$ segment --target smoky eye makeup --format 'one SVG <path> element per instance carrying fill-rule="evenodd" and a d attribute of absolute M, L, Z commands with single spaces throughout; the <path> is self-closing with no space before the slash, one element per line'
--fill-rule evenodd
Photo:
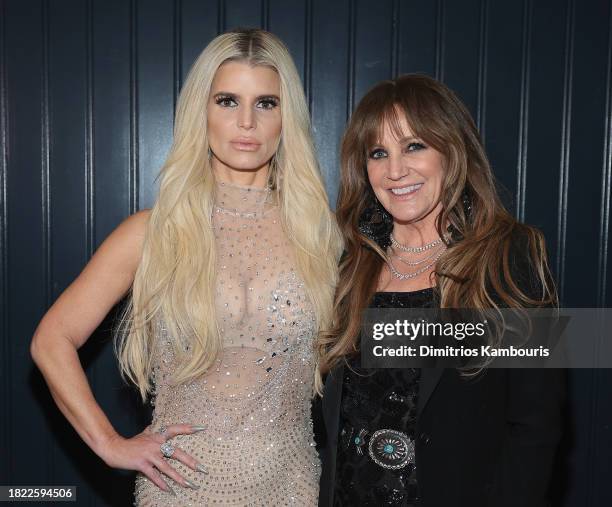
<path fill-rule="evenodd" d="M 229 94 L 218 94 L 214 96 L 214 98 L 215 104 L 219 105 L 223 107 L 229 107 L 235 104 L 236 104 L 236 100 L 234 96 Z"/>
<path fill-rule="evenodd" d="M 272 110 L 279 106 L 280 100 L 277 96 L 272 95 L 268 96 L 261 96 L 256 98 L 255 103 L 255 107 L 261 110 Z M 214 103 L 222 107 L 235 107 L 238 103 L 238 99 L 236 95 L 225 93 L 219 93 L 213 96 Z"/>
<path fill-rule="evenodd" d="M 404 151 L 417 151 L 422 150 L 427 148 L 427 146 L 421 142 L 419 141 L 413 141 L 406 144 L 404 149 L 406 150 Z"/>
<path fill-rule="evenodd" d="M 368 150 L 368 158 L 371 159 L 375 160 L 377 159 L 384 158 L 387 154 L 385 150 L 379 147 L 375 147 Z"/>
<path fill-rule="evenodd" d="M 427 149 L 427 147 L 423 142 L 413 140 L 413 141 L 406 142 L 403 146 L 402 151 L 406 153 L 415 152 Z M 368 150 L 367 154 L 369 159 L 373 159 L 374 160 L 384 158 L 387 156 L 387 151 L 380 147 L 375 147 Z"/>
<path fill-rule="evenodd" d="M 265 96 L 259 98 L 257 104 L 259 108 L 268 110 L 269 109 L 273 109 L 278 106 L 280 101 L 278 97 L 274 96 Z"/>

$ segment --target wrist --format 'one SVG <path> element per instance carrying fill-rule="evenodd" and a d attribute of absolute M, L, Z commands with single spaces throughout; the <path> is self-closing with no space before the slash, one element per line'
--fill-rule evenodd
<path fill-rule="evenodd" d="M 96 440 L 93 450 L 100 458 L 108 464 L 109 462 L 113 444 L 122 439 L 123 437 L 116 432 L 112 432 L 103 435 Z"/>

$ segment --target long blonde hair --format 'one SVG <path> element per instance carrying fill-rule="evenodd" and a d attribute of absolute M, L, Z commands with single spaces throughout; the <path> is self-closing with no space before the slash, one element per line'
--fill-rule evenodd
<path fill-rule="evenodd" d="M 322 376 L 343 359 L 355 353 L 364 309 L 374 294 L 387 255 L 377 243 L 360 231 L 360 221 L 374 201 L 374 194 L 368 180 L 366 166 L 368 150 L 376 141 L 384 124 L 388 122 L 399 132 L 399 115 L 405 115 L 412 132 L 443 155 L 445 175 L 441 192 L 442 211 L 435 224 L 441 238 L 446 237 L 441 225 L 450 222 L 456 239 L 447 243 L 448 248 L 436 264 L 434 297 L 441 308 L 472 308 L 476 309 L 558 305 L 557 294 L 548 266 L 546 248 L 542 233 L 535 228 L 518 222 L 504 207 L 496 191 L 494 178 L 476 127 L 468 110 L 455 94 L 441 82 L 424 75 L 408 74 L 395 79 L 379 83 L 362 98 L 351 118 L 343 139 L 341 153 L 341 181 L 336 216 L 347 246 L 340 267 L 339 281 L 334 304 L 333 324 L 328 332 L 323 333 L 318 343 L 318 359 L 317 391 L 322 391 Z M 517 251 L 516 239 L 523 243 L 524 269 L 531 273 L 528 287 L 511 272 L 511 248 Z"/>
<path fill-rule="evenodd" d="M 208 154 L 207 121 L 207 106 L 213 79 L 219 67 L 227 61 L 240 61 L 255 66 L 262 65 L 274 69 L 279 74 L 282 125 L 280 142 L 269 171 L 270 184 L 277 190 L 283 226 L 295 252 L 297 267 L 314 307 L 319 331 L 325 329 L 330 323 L 341 238 L 329 205 L 312 143 L 309 113 L 300 79 L 289 52 L 282 42 L 268 31 L 250 29 L 238 29 L 218 36 L 204 49 L 190 70 L 177 102 L 173 141 L 168 157 L 159 174 L 161 179 L 159 194 L 150 214 L 142 254 L 125 311 L 120 321 L 115 348 L 122 376 L 136 384 L 144 401 L 151 390 L 152 355 L 155 322 L 160 319 L 166 324 L 179 365 L 172 380 L 176 383 L 187 382 L 205 373 L 218 356 L 222 348 L 214 307 L 214 290 L 216 279 L 216 255 L 212 222 L 214 179 Z"/>

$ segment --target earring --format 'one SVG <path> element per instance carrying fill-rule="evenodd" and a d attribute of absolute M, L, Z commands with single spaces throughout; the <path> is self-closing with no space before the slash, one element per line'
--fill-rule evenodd
<path fill-rule="evenodd" d="M 384 250 L 391 244 L 390 236 L 393 226 L 393 221 L 392 217 L 389 213 L 382 205 L 374 195 L 370 197 L 370 205 L 365 208 L 359 220 L 358 229 L 360 233 L 376 243 Z"/>
<path fill-rule="evenodd" d="M 472 220 L 472 206 L 473 208 L 471 194 L 466 186 L 463 191 L 461 196 L 464 213 L 468 222 Z"/>
<path fill-rule="evenodd" d="M 472 215 L 473 205 L 470 190 L 465 186 L 461 196 L 461 202 L 463 209 L 465 218 L 467 223 L 471 223 L 472 219 Z M 447 231 L 450 235 L 453 243 L 463 240 L 463 236 L 457 228 L 451 224 L 447 227 Z"/>

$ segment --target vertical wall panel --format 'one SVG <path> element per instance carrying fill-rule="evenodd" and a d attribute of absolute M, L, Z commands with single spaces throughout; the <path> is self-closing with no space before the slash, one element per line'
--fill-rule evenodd
<path fill-rule="evenodd" d="M 562 140 L 564 61 L 563 49 L 566 42 L 566 18 L 567 10 L 566 1 L 557 4 L 534 2 L 532 7 L 530 67 L 527 152 L 527 164 L 525 206 L 525 221 L 538 227 L 545 233 L 552 269 L 557 271 L 559 250 L 557 243 L 557 231 L 559 212 L 559 168 L 561 163 L 560 148 Z"/>
<path fill-rule="evenodd" d="M 612 290 L 610 290 L 610 281 L 612 277 L 612 161 L 612 12 L 608 26 L 608 55 L 606 85 L 606 112 L 605 110 L 606 123 L 604 152 L 603 185 L 606 191 L 602 205 L 602 227 L 601 234 L 602 252 L 601 281 L 600 288 L 601 306 L 612 307 Z"/>
<path fill-rule="evenodd" d="M 224 0 L 224 24 L 223 29 L 227 30 L 239 27 L 263 27 L 267 22 L 267 9 L 265 8 L 267 3 L 265 0 Z"/>
<path fill-rule="evenodd" d="M 219 2 L 215 0 L 181 0 L 181 44 L 182 72 L 181 81 L 183 84 L 189 70 L 201 52 L 206 46 L 218 33 L 219 10 Z"/>
<path fill-rule="evenodd" d="M 564 138 L 566 122 L 570 111 L 565 99 L 571 83 L 568 74 L 573 56 L 570 50 L 573 36 L 572 25 L 573 12 L 567 2 L 555 4 L 548 2 L 534 2 L 532 7 L 531 26 L 530 67 L 527 150 L 527 167 L 525 197 L 525 221 L 539 227 L 545 234 L 552 269 L 559 278 L 563 249 L 560 243 L 559 224 L 563 223 L 563 211 L 558 204 L 563 201 L 562 186 L 564 167 L 564 151 L 568 142 Z M 593 372 L 588 370 L 569 371 L 570 398 L 568 412 L 572 414 L 566 425 L 566 430 L 560 450 L 556 473 L 555 504 L 564 505 L 581 505 L 580 497 L 588 480 L 587 466 L 580 466 L 587 463 L 588 440 L 581 434 L 591 426 L 590 409 L 593 398 L 592 386 Z"/>
<path fill-rule="evenodd" d="M 9 370 L 10 403 L 6 408 L 9 437 L 8 452 L 9 483 L 49 484 L 52 466 L 50 447 L 53 436 L 47 423 L 47 415 L 53 404 L 41 375 L 33 371 L 29 353 L 29 341 L 40 318 L 46 309 L 50 299 L 48 291 L 49 273 L 47 258 L 48 246 L 48 216 L 47 183 L 48 160 L 46 114 L 48 105 L 46 89 L 48 74 L 47 46 L 48 18 L 43 12 L 45 4 L 38 1 L 8 2 L 5 7 L 6 49 L 6 80 L 8 99 L 8 127 L 7 206 L 7 235 L 8 289 L 10 296 L 7 302 L 8 332 L 6 336 Z M 38 466 L 32 466 L 32 456 L 38 457 Z M 28 431 L 24 433 L 26 420 Z"/>
<path fill-rule="evenodd" d="M 612 193 L 611 189 L 612 181 L 612 8 L 610 18 L 608 25 L 608 43 L 607 54 L 606 83 L 605 88 L 606 92 L 604 138 L 602 181 L 603 193 L 601 207 L 600 250 L 600 271 L 599 306 L 605 306 L 610 300 L 610 295 L 607 289 L 607 282 L 610 276 L 610 268 L 612 268 L 610 261 L 610 251 L 611 215 Z"/>
<path fill-rule="evenodd" d="M 139 182 L 139 201 L 138 209 L 148 208 L 153 205 L 158 186 L 154 181 L 165 161 L 171 144 L 172 129 L 174 112 L 174 68 L 173 3 L 165 0 L 151 0 L 138 3 L 138 74 L 138 136 L 139 164 L 138 170 Z"/>
<path fill-rule="evenodd" d="M 460 96 L 476 118 L 477 111 L 479 82 L 480 18 L 480 0 L 462 0 L 461 2 L 445 1 L 443 6 L 442 17 L 442 49 L 443 59 L 440 78 Z"/>
<path fill-rule="evenodd" d="M 311 2 L 302 0 L 269 0 L 268 5 L 268 29 L 278 36 L 287 45 L 306 90 L 308 90 L 307 82 L 308 76 L 305 64 L 308 52 L 312 43 L 311 32 L 312 28 L 311 21 Z"/>
<path fill-rule="evenodd" d="M 352 92 L 349 88 L 349 81 L 348 77 L 351 72 L 349 49 L 349 37 L 351 30 L 345 21 L 350 19 L 351 2 L 347 0 L 335 3 L 333 16 L 329 16 L 329 3 L 324 0 L 313 0 L 313 34 L 312 39 L 317 43 L 313 45 L 311 66 L 312 100 L 311 111 L 315 142 L 324 177 L 326 181 L 330 203 L 336 203 L 338 184 L 337 178 L 339 163 L 338 145 L 350 110 L 348 104 Z"/>
<path fill-rule="evenodd" d="M 399 42 L 399 59 L 398 73 L 419 72 L 434 76 L 436 68 L 437 38 L 437 18 L 438 4 L 441 0 L 434 1 L 430 0 L 416 0 L 408 2 L 399 1 L 399 14 L 397 27 Z"/>
<path fill-rule="evenodd" d="M 567 306 L 586 307 L 598 305 L 598 286 L 601 213 L 602 174 L 606 120 L 605 113 L 607 75 L 610 10 L 609 2 L 590 0 L 575 3 L 575 9 L 572 72 L 572 95 L 568 161 L 567 196 L 567 225 L 563 279 L 564 301 Z M 596 501 L 597 489 L 606 487 L 602 478 L 610 473 L 612 465 L 601 458 L 600 451 L 609 421 L 598 418 L 599 404 L 610 405 L 600 394 L 600 390 L 611 388 L 600 383 L 600 371 L 582 371 L 575 375 L 576 381 L 572 386 L 572 405 L 575 416 L 575 439 L 576 451 L 573 457 L 572 475 L 580 479 L 574 482 L 568 498 L 569 506 L 580 501 L 587 506 L 603 505 Z M 602 466 L 609 472 L 602 474 Z"/>
<path fill-rule="evenodd" d="M 76 0 L 65 0 L 58 2 L 48 2 L 48 30 L 49 152 L 48 202 L 50 219 L 48 236 L 50 243 L 50 270 L 51 297 L 54 301 L 77 275 L 90 256 L 89 244 L 91 191 L 91 164 L 88 156 L 91 145 L 91 131 L 88 124 L 88 81 L 87 70 L 88 48 L 87 39 L 88 21 L 87 2 Z M 90 451 L 78 441 L 79 437 L 58 409 L 54 408 L 48 413 L 48 421 L 58 437 L 52 458 L 53 466 L 49 479 L 52 485 L 68 481 L 76 486 L 81 493 L 79 501 L 89 501 L 91 494 L 79 472 L 82 468 L 83 459 Z"/>
<path fill-rule="evenodd" d="M 514 205 L 512 197 L 517 195 L 517 169 L 519 165 L 519 137 L 521 116 L 522 52 L 522 38 L 518 36 L 522 30 L 524 16 L 521 3 L 503 3 L 488 12 L 488 17 L 479 21 L 487 26 L 488 38 L 484 41 L 487 47 L 487 60 L 478 64 L 486 66 L 487 78 L 487 91 L 484 101 L 486 113 L 485 119 L 487 135 L 486 140 L 486 149 L 505 201 L 508 207 Z"/>
<path fill-rule="evenodd" d="M 353 102 L 355 106 L 361 98 L 372 86 L 381 81 L 392 77 L 393 36 L 394 32 L 392 23 L 393 19 L 393 2 L 389 0 L 381 0 L 377 2 L 377 8 L 372 10 L 370 1 L 364 0 L 356 1 L 355 10 L 355 22 L 354 29 L 355 43 L 354 66 L 354 93 Z M 376 41 L 375 45 L 371 41 Z"/>
<path fill-rule="evenodd" d="M 131 186 L 137 182 L 132 180 L 131 165 L 132 109 L 136 110 L 130 88 L 131 20 L 131 3 L 120 0 L 94 0 L 92 7 L 93 26 L 91 67 L 93 92 L 90 106 L 93 112 L 93 206 L 94 210 L 93 235 L 95 249 L 133 210 Z M 81 358 L 93 382 L 92 389 L 97 400 L 115 428 L 121 435 L 130 436 L 140 432 L 143 425 L 133 391 L 121 380 L 111 342 L 111 328 L 119 308 L 115 308 L 101 324 L 81 350 Z M 133 481 L 131 474 L 110 469 L 95 456 L 89 455 L 84 467 L 89 483 L 93 485 L 96 498 L 95 505 L 119 505 L 132 495 Z M 105 488 L 103 484 L 113 484 L 113 488 Z"/>
<path fill-rule="evenodd" d="M 575 36 L 572 72 L 573 85 L 572 95 L 571 132 L 569 159 L 567 238 L 564 280 L 567 287 L 572 287 L 564 295 L 565 304 L 569 306 L 584 307 L 597 305 L 598 279 L 599 232 L 601 216 L 603 149 L 605 134 L 605 120 L 606 80 L 609 19 L 609 4 L 596 0 L 583 0 L 575 7 Z M 580 269 L 567 269 L 568 266 L 581 266 Z M 593 196 L 587 200 L 581 196 Z"/>
<path fill-rule="evenodd" d="M 6 53 L 7 49 L 6 38 L 6 2 L 0 2 L 0 336 L 4 337 L 0 343 L 0 405 L 9 411 L 11 405 L 10 376 L 10 362 L 8 332 L 8 309 L 7 222 L 7 172 L 8 156 L 7 77 Z M 0 430 L 0 454 L 6 458 L 0 461 L 0 477 L 5 478 L 9 477 L 10 461 L 9 444 L 11 439 L 10 434 L 10 424 L 5 420 Z"/>
<path fill-rule="evenodd" d="M 94 0 L 93 5 L 93 65 L 93 115 L 95 119 L 93 132 L 94 214 L 94 241 L 96 248 L 120 222 L 131 213 L 130 204 L 130 116 L 131 108 L 130 85 L 130 3 L 118 0 L 110 2 L 106 0 Z"/>

